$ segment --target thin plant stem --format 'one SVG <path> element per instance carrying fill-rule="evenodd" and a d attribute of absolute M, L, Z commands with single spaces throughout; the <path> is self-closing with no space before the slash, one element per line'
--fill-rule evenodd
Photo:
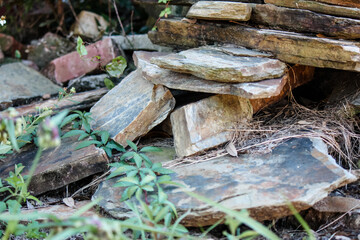
<path fill-rule="evenodd" d="M 35 171 L 41 157 L 42 151 L 43 151 L 42 147 L 39 147 L 34 159 L 31 167 L 28 174 L 28 180 L 27 178 L 25 185 L 27 189 L 29 185 Z"/>

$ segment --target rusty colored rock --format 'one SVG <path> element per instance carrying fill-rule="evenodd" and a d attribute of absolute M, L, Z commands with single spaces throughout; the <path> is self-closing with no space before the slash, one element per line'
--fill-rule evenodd
<path fill-rule="evenodd" d="M 21 57 L 24 58 L 26 58 L 27 57 L 26 46 L 17 41 L 14 37 L 1 33 L 0 34 L 0 47 L 5 55 L 12 56 L 10 57 L 15 57 L 15 51 L 17 50 L 21 53 Z"/>
<path fill-rule="evenodd" d="M 326 35 L 327 36 L 332 36 L 345 39 L 356 39 L 360 38 L 360 20 L 356 20 L 348 18 L 343 18 L 327 15 L 312 12 L 307 10 L 278 7 L 271 4 L 253 4 L 253 13 L 250 21 L 267 26 L 271 28 L 289 30 L 300 32 L 307 32 Z"/>
<path fill-rule="evenodd" d="M 175 54 L 170 54 L 165 56 L 155 57 L 151 59 L 151 63 L 158 65 L 159 67 L 169 69 L 176 72 L 189 73 L 200 78 L 221 82 L 235 83 L 246 82 L 253 82 L 268 79 L 278 78 L 284 75 L 287 69 L 286 64 L 278 60 L 265 57 L 261 53 L 242 48 L 238 48 L 233 47 L 233 52 L 237 52 L 239 54 L 232 54 L 229 49 L 229 52 L 222 51 L 222 48 L 202 47 L 201 48 L 191 49 Z"/>
<path fill-rule="evenodd" d="M 119 84 L 112 89 L 93 106 L 90 111 L 94 120 L 91 125 L 94 130 L 103 130 L 108 131 L 113 139 L 124 146 L 127 145 L 126 140 L 132 141 L 145 134 L 165 119 L 174 107 L 175 101 L 170 91 L 161 85 L 154 85 L 142 77 L 141 70 L 138 69 L 130 74 Z"/>
<path fill-rule="evenodd" d="M 150 32 L 149 36 L 152 41 L 159 44 L 177 45 L 188 47 L 192 47 L 214 42 L 229 43 L 272 53 L 275 57 L 284 62 L 324 68 L 331 68 L 355 71 L 360 72 L 360 43 L 353 41 L 327 39 L 308 36 L 300 34 L 282 31 L 259 29 L 237 25 L 221 24 L 215 24 L 203 22 L 194 24 L 187 23 L 176 20 L 165 19 L 158 22 L 158 32 Z"/>
<path fill-rule="evenodd" d="M 243 3 L 230 2 L 214 1 L 200 1 L 192 5 L 186 16 L 187 18 L 191 18 L 211 20 L 223 20 L 244 21 L 248 21 L 250 18 L 252 9 L 250 5 Z"/>
<path fill-rule="evenodd" d="M 54 190 L 72 183 L 94 174 L 107 170 L 108 159 L 105 153 L 102 149 L 97 148 L 93 145 L 75 151 L 75 147 L 80 143 L 75 139 L 66 138 L 59 147 L 52 149 L 45 150 L 42 154 L 41 158 L 29 186 L 29 189 L 33 195 L 38 195 L 51 190 Z M 3 159 L 0 168 L 0 177 L 3 179 L 8 177 L 10 171 L 14 171 L 14 165 L 21 163 L 25 168 L 22 174 L 26 175 L 33 162 L 37 149 L 10 155 Z"/>
<path fill-rule="evenodd" d="M 81 57 L 79 56 L 78 52 L 75 51 L 55 59 L 50 62 L 43 70 L 44 75 L 60 84 L 64 83 L 70 80 L 100 68 L 102 66 L 104 66 L 117 56 L 117 53 L 111 40 L 108 38 L 90 45 L 86 47 L 88 55 Z M 96 59 L 99 55 L 100 60 Z"/>
<path fill-rule="evenodd" d="M 249 100 L 235 96 L 229 95 L 216 95 L 184 106 L 174 111 L 171 115 L 171 121 L 174 138 L 174 143 L 177 155 L 180 157 L 192 155 L 220 145 L 232 139 L 236 127 L 252 118 L 253 110 Z"/>
<path fill-rule="evenodd" d="M 322 13 L 330 15 L 360 19 L 360 9 L 358 8 L 354 8 L 335 5 L 328 4 L 311 0 L 265 0 L 265 3 L 268 3 L 273 4 L 279 6 L 291 8 L 302 9 L 310 10 L 310 11 Z"/>
<path fill-rule="evenodd" d="M 277 219 L 292 214 L 288 206 L 289 201 L 298 211 L 307 209 L 324 198 L 335 189 L 356 180 L 355 177 L 337 165 L 335 161 L 328 153 L 326 144 L 320 139 L 292 139 L 280 144 L 267 154 L 243 154 L 238 157 L 220 157 L 204 162 L 200 162 L 189 165 L 183 165 L 173 169 L 176 173 L 172 175 L 172 181 L 178 182 L 184 185 L 186 190 L 196 193 L 220 204 L 230 209 L 238 211 L 245 209 L 249 212 L 250 216 L 260 221 Z M 190 211 L 182 222 L 186 226 L 198 227 L 212 225 L 224 217 L 224 213 L 209 205 L 189 196 L 180 189 L 169 186 L 164 188 L 171 202 L 177 207 L 177 211 L 181 214 Z M 99 205 L 107 213 L 116 218 L 132 217 L 125 203 L 120 201 L 124 188 L 113 188 L 116 178 L 101 183 L 92 200 L 102 198 Z"/>
<path fill-rule="evenodd" d="M 336 5 L 345 6 L 349 7 L 360 8 L 360 2 L 357 0 L 316 0 L 314 1 L 320 2 Z"/>

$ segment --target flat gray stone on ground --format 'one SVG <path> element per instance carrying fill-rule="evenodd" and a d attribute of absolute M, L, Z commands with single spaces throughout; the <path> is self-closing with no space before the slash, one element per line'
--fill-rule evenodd
<path fill-rule="evenodd" d="M 103 37 L 106 38 L 111 38 L 117 48 L 124 50 L 145 50 L 152 51 L 167 52 L 171 52 L 172 48 L 156 45 L 151 42 L 147 34 L 137 34 L 135 35 L 127 35 L 126 37 L 119 35 L 113 35 L 109 37 Z"/>
<path fill-rule="evenodd" d="M 171 54 L 166 56 L 156 57 L 151 59 L 151 62 L 163 68 L 169 69 L 173 71 L 184 73 L 189 73 L 195 76 L 209 80 L 224 82 L 238 83 L 243 82 L 253 82 L 268 79 L 278 78 L 284 75 L 287 69 L 286 64 L 278 60 L 264 57 L 262 53 L 255 51 L 250 56 L 246 56 L 251 50 L 241 48 L 234 50 L 240 53 L 237 55 L 231 54 L 218 48 L 206 47 L 202 47 L 200 48 L 192 49 L 183 51 L 177 54 Z M 255 52 L 260 55 L 256 57 Z M 241 50 L 245 54 L 240 54 Z"/>
<path fill-rule="evenodd" d="M 67 138 L 62 141 L 60 146 L 56 148 L 45 150 L 42 155 L 30 184 L 29 189 L 35 196 L 51 190 L 54 190 L 87 177 L 94 174 L 105 171 L 107 169 L 108 159 L 104 151 L 104 150 L 97 148 L 93 145 L 77 150 L 74 150 L 79 143 L 76 139 Z M 37 149 L 27 151 L 10 155 L 2 160 L 2 163 L 0 167 L 0 178 L 4 179 L 9 176 L 9 172 L 14 170 L 14 165 L 21 163 L 25 168 L 22 174 L 26 175 L 32 164 L 37 151 Z"/>
<path fill-rule="evenodd" d="M 250 99 L 263 98 L 267 98 L 279 95 L 286 83 L 288 78 L 287 74 L 281 78 L 264 80 L 262 81 L 247 83 L 224 83 L 206 80 L 192 75 L 175 72 L 170 70 L 161 68 L 149 62 L 152 57 L 165 56 L 166 53 L 135 51 L 133 57 L 135 64 L 138 68 L 142 68 L 143 77 L 155 84 L 160 84 L 172 89 L 186 90 L 187 91 L 235 95 L 241 97 Z M 225 51 L 228 48 L 221 48 Z"/>
<path fill-rule="evenodd" d="M 74 87 L 75 88 L 77 92 L 79 92 L 97 89 L 97 88 L 101 88 L 105 87 L 104 79 L 109 77 L 108 76 L 107 74 L 99 74 L 97 75 L 83 76 L 69 81 L 68 88 Z"/>
<path fill-rule="evenodd" d="M 113 139 L 124 146 L 127 145 L 126 140 L 132 141 L 148 132 L 154 127 L 163 121 L 174 107 L 175 101 L 170 91 L 161 85 L 154 85 L 142 77 L 141 70 L 138 69 L 130 74 L 119 84 L 112 89 L 93 106 L 90 111 L 94 120 L 91 125 L 94 130 L 103 130 L 108 131 Z"/>
<path fill-rule="evenodd" d="M 55 94 L 59 92 L 60 87 L 56 85 L 51 81 L 33 69 L 28 67 L 21 63 L 9 63 L 11 64 L 0 65 L 0 104 L 3 102 L 10 102 L 15 101 L 21 99 L 27 99 L 32 98 L 39 97 L 45 94 Z"/>
<path fill-rule="evenodd" d="M 226 156 L 203 162 L 183 166 L 173 169 L 176 173 L 172 175 L 172 180 L 186 186 L 186 190 L 196 193 L 221 204 L 226 207 L 235 210 L 247 209 L 252 217 L 259 221 L 276 219 L 292 214 L 288 207 L 288 201 L 299 211 L 307 209 L 327 196 L 332 190 L 356 180 L 356 177 L 352 175 L 337 165 L 335 161 L 328 153 L 326 144 L 318 139 L 301 138 L 288 140 L 275 148 L 271 153 L 255 155 L 251 154 L 246 154 L 235 157 Z M 210 206 L 196 199 L 192 198 L 180 189 L 169 185 L 165 190 L 169 197 L 169 201 L 175 204 L 177 211 L 181 214 L 191 209 L 190 214 L 182 221 L 183 225 L 196 227 L 211 225 L 223 218 L 225 214 Z M 124 189 L 112 187 L 117 178 L 102 182 L 93 197 L 93 199 L 103 198 L 98 205 L 107 213 L 116 218 L 126 218 L 131 216 L 126 204 L 119 201 Z"/>

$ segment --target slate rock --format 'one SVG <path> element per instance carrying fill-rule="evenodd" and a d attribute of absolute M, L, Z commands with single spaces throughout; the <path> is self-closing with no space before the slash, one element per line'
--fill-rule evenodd
<path fill-rule="evenodd" d="M 92 107 L 90 111 L 94 120 L 91 124 L 94 130 L 104 130 L 109 132 L 111 137 L 117 142 L 125 146 L 127 145 L 126 140 L 132 141 L 138 137 L 144 135 L 154 127 L 163 121 L 174 107 L 175 101 L 170 91 L 161 85 L 155 85 L 149 82 L 142 77 L 141 70 L 136 70 L 130 74 L 104 96 Z"/>
<path fill-rule="evenodd" d="M 235 157 L 226 156 L 195 164 L 179 166 L 173 169 L 176 173 L 171 176 L 173 181 L 181 183 L 186 186 L 186 190 L 196 193 L 221 204 L 228 208 L 239 211 L 246 208 L 252 217 L 260 221 L 277 219 L 292 214 L 288 207 L 288 201 L 299 211 L 307 209 L 317 202 L 326 197 L 328 193 L 337 188 L 356 180 L 355 177 L 337 165 L 335 161 L 328 153 L 326 144 L 318 139 L 301 138 L 288 140 L 274 148 L 271 153 L 255 155 L 251 154 L 246 154 Z M 191 211 L 182 222 L 185 226 L 199 227 L 211 225 L 223 218 L 225 214 L 216 209 L 191 197 L 178 188 L 169 185 L 165 190 L 171 202 L 174 203 L 180 215 L 191 209 Z M 107 213 L 116 218 L 125 218 L 132 217 L 131 213 L 125 203 L 120 201 L 124 189 L 112 187 L 118 179 L 114 178 L 101 183 L 93 197 L 94 200 L 102 198 L 98 205 Z"/>
<path fill-rule="evenodd" d="M 0 89 L 0 103 L 7 102 L 15 102 L 21 99 L 29 99 L 39 97 L 45 94 L 55 94 L 59 92 L 60 87 L 56 85 L 42 75 L 38 72 L 33 69 L 28 67 L 21 63 L 17 62 L 18 63 L 13 63 L 7 64 L 0 66 L 0 85 L 2 86 Z"/>
<path fill-rule="evenodd" d="M 74 150 L 79 143 L 76 139 L 66 138 L 59 147 L 52 149 L 45 150 L 42 154 L 41 158 L 29 186 L 29 191 L 34 195 L 38 195 L 51 190 L 54 190 L 87 177 L 94 174 L 105 171 L 107 169 L 108 159 L 105 153 L 102 149 L 97 148 L 93 145 L 78 150 Z M 38 149 L 34 149 L 16 154 L 13 154 L 3 159 L 0 168 L 0 175 L 1 179 L 8 177 L 10 171 L 14 171 L 14 165 L 21 163 L 25 168 L 22 175 L 26 175 L 31 166 L 36 153 Z"/>
<path fill-rule="evenodd" d="M 41 68 L 45 67 L 50 61 L 56 58 L 75 50 L 75 44 L 65 38 L 55 34 L 48 32 L 39 40 L 32 43 L 28 48 L 29 53 L 28 55 L 28 59 L 34 62 Z"/>
<path fill-rule="evenodd" d="M 172 19 L 163 19 L 158 22 L 158 32 L 150 32 L 149 36 L 152 41 L 157 44 L 165 44 L 171 46 L 193 47 L 206 44 L 210 44 L 214 42 L 240 45 L 241 46 L 271 53 L 278 59 L 285 62 L 323 68 L 331 68 L 354 71 L 360 72 L 360 43 L 348 40 L 339 40 L 315 37 L 291 32 L 262 29 L 258 29 L 246 26 L 222 24 L 213 24 L 205 22 L 199 22 L 192 24 Z"/>
<path fill-rule="evenodd" d="M 252 50 L 237 49 L 238 52 L 244 51 L 244 54 L 234 55 L 215 48 L 207 47 L 201 47 L 203 48 L 192 49 L 183 51 L 177 54 L 173 54 L 165 56 L 152 58 L 151 62 L 163 68 L 169 69 L 173 71 L 184 73 L 189 73 L 195 76 L 209 80 L 221 82 L 229 82 L 233 83 L 246 82 L 251 82 L 282 77 L 285 73 L 287 68 L 285 64 L 278 60 L 264 57 L 262 53 L 258 53 L 259 57 L 255 55 L 247 56 L 247 53 Z"/>
<path fill-rule="evenodd" d="M 347 7 L 343 6 L 329 4 L 320 2 L 321 1 L 305 0 L 265 0 L 265 3 L 268 3 L 273 4 L 279 6 L 291 8 L 304 9 L 329 15 L 339 16 L 343 17 L 347 17 L 356 19 L 360 19 L 360 8 Z"/>
<path fill-rule="evenodd" d="M 248 99 L 241 98 L 236 96 L 228 95 L 216 95 L 184 106 L 174 111 L 171 115 L 171 122 L 174 139 L 174 143 L 177 155 L 180 157 L 192 155 L 217 146 L 231 140 L 233 137 L 236 127 L 247 122 L 248 120 L 252 118 L 253 110 L 251 104 Z"/>
<path fill-rule="evenodd" d="M 171 4 L 178 5 L 192 5 L 198 2 L 203 1 L 201 0 L 172 0 L 171 3 Z M 134 0 L 135 3 L 144 4 L 158 4 L 158 1 L 156 0 Z M 236 2 L 251 3 L 263 3 L 263 0 L 232 0 L 232 2 Z M 228 0 L 220 0 L 221 1 L 230 1 Z M 218 0 L 216 0 L 216 1 L 220 1 Z"/>
<path fill-rule="evenodd" d="M 75 88 L 77 92 L 81 92 L 85 91 L 92 90 L 105 87 L 104 79 L 109 77 L 108 76 L 107 74 L 99 74 L 97 75 L 93 75 L 80 77 L 69 81 L 68 86 L 68 88 L 74 87 Z"/>
<path fill-rule="evenodd" d="M 242 3 L 231 2 L 211 1 L 201 1 L 196 3 L 191 7 L 186 16 L 187 18 L 191 18 L 211 20 L 223 20 L 244 21 L 248 21 L 250 18 L 252 9 L 250 5 Z"/>
<path fill-rule="evenodd" d="M 314 0 L 316 1 L 330 4 L 344 6 L 356 8 L 360 8 L 360 4 L 358 0 Z"/>
<path fill-rule="evenodd" d="M 161 68 L 149 62 L 152 57 L 163 56 L 167 53 L 136 51 L 133 55 L 134 62 L 137 67 L 142 68 L 143 77 L 155 84 L 160 84 L 172 89 L 186 90 L 187 91 L 234 95 L 250 99 L 263 98 L 267 98 L 279 95 L 281 92 L 287 81 L 288 76 L 286 73 L 282 78 L 264 80 L 250 83 L 224 83 L 206 80 L 189 74 L 179 73 L 166 69 Z"/>
<path fill-rule="evenodd" d="M 81 76 L 100 68 L 104 66 L 117 56 L 117 53 L 111 40 L 112 39 L 104 39 L 86 47 L 88 54 L 82 57 L 79 56 L 78 52 L 75 51 L 55 59 L 50 62 L 42 71 L 44 75 L 60 84 Z M 96 56 L 100 56 L 100 60 L 97 60 Z"/>
<path fill-rule="evenodd" d="M 120 35 L 113 35 L 108 37 L 104 37 L 104 39 L 109 38 L 110 38 L 118 49 L 127 50 L 146 50 L 150 51 L 167 52 L 171 52 L 172 48 L 156 45 L 151 42 L 147 34 L 138 34 L 134 35 L 129 35 L 125 37 Z"/>
<path fill-rule="evenodd" d="M 75 35 L 79 35 L 85 37 L 92 38 L 94 39 L 99 37 L 103 34 L 106 29 L 110 24 L 101 16 L 95 13 L 83 10 L 78 14 L 77 19 L 79 21 L 75 21 L 75 22 L 71 27 L 71 29 Z"/>

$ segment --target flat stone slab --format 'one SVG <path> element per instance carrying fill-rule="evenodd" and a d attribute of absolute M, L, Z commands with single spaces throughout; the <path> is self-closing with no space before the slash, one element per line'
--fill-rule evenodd
<path fill-rule="evenodd" d="M 105 32 L 106 28 L 110 25 L 102 16 L 95 13 L 83 10 L 78 15 L 76 20 L 72 26 L 71 25 L 71 30 L 73 31 L 75 35 L 80 35 L 86 37 L 95 39 L 96 38 L 101 37 L 101 35 Z"/>
<path fill-rule="evenodd" d="M 113 41 L 115 45 L 118 49 L 127 50 L 146 50 L 150 51 L 167 52 L 171 52 L 172 48 L 156 45 L 151 42 L 147 34 L 138 34 L 134 35 L 127 35 L 126 37 L 119 35 L 115 35 L 104 37 L 104 39 L 109 38 Z"/>
<path fill-rule="evenodd" d="M 216 95 L 184 106 L 176 110 L 170 115 L 175 147 L 177 155 L 180 157 L 192 155 L 217 146 L 231 140 L 235 132 L 236 127 L 252 118 L 253 110 L 251 103 L 246 99 L 230 95 Z"/>
<path fill-rule="evenodd" d="M 223 83 L 207 80 L 188 74 L 179 73 L 166 69 L 161 68 L 155 65 L 150 63 L 150 58 L 159 56 L 159 53 L 155 52 L 136 51 L 132 56 L 137 67 L 142 68 L 144 78 L 155 84 L 160 84 L 172 89 L 186 90 L 187 91 L 235 95 L 241 97 L 250 99 L 265 98 L 276 96 L 280 94 L 288 79 L 288 75 L 287 74 L 281 78 L 265 80 L 251 83 Z"/>
<path fill-rule="evenodd" d="M 34 195 L 38 195 L 51 190 L 54 190 L 72 183 L 94 174 L 107 170 L 108 159 L 105 153 L 102 149 L 97 148 L 93 145 L 78 150 L 74 150 L 79 143 L 78 139 L 65 138 L 59 147 L 52 149 L 44 150 L 29 187 L 30 192 Z M 3 159 L 0 168 L 0 178 L 4 179 L 9 176 L 9 172 L 14 170 L 15 164 L 22 164 L 25 168 L 22 174 L 26 175 L 32 163 L 37 151 L 36 149 L 17 154 L 13 154 Z"/>
<path fill-rule="evenodd" d="M 167 19 L 159 20 L 158 27 L 158 32 L 149 32 L 149 37 L 153 42 L 158 44 L 175 45 L 187 47 L 193 47 L 214 42 L 234 44 L 249 48 L 255 49 L 272 53 L 276 58 L 284 62 L 324 68 L 331 68 L 354 71 L 360 72 L 360 43 L 354 41 L 344 40 L 337 40 L 324 38 L 320 38 L 289 32 L 254 28 L 237 25 L 221 24 L 215 24 L 204 22 L 198 22 L 195 24 L 186 23 L 179 20 Z"/>
<path fill-rule="evenodd" d="M 310 10 L 310 11 L 322 13 L 330 15 L 346 17 L 358 19 L 360 19 L 360 5 L 359 8 L 358 8 L 342 6 L 329 4 L 318 1 L 308 0 L 265 0 L 265 3 L 268 3 L 284 7 L 302 9 Z"/>
<path fill-rule="evenodd" d="M 92 107 L 90 111 L 94 120 L 91 125 L 94 130 L 104 130 L 109 132 L 111 137 L 123 146 L 127 145 L 126 140 L 132 141 L 148 132 L 154 127 L 162 122 L 168 115 L 174 107 L 175 101 L 170 91 L 161 85 L 154 85 L 142 77 L 141 70 L 139 69 L 130 74 L 104 96 Z"/>
<path fill-rule="evenodd" d="M 176 72 L 189 73 L 193 75 L 207 80 L 211 80 L 221 82 L 229 82 L 233 83 L 258 81 L 266 79 L 271 79 L 280 77 L 284 75 L 287 69 L 286 64 L 278 60 L 264 57 L 263 54 L 255 51 L 251 54 L 251 50 L 241 48 L 233 50 L 240 53 L 235 55 L 225 52 L 220 49 L 208 47 L 202 47 L 200 48 L 187 50 L 176 54 L 172 54 L 165 56 L 152 58 L 151 62 L 162 68 L 169 69 Z M 244 53 L 240 54 L 242 50 Z"/>
<path fill-rule="evenodd" d="M 201 0 L 172 0 L 171 3 L 171 4 L 178 5 L 192 5 L 198 2 L 203 1 Z M 135 3 L 142 4 L 158 4 L 158 0 L 134 0 Z M 232 2 L 236 2 L 251 3 L 263 3 L 263 1 L 261 0 L 232 0 Z M 228 0 L 224 0 L 225 1 L 230 1 Z M 220 1 L 219 0 L 215 0 L 218 1 Z M 206 0 L 208 1 L 210 0 Z M 222 0 L 220 0 L 221 2 Z"/>
<path fill-rule="evenodd" d="M 59 93 L 60 87 L 56 85 L 38 72 L 31 68 L 24 65 L 24 64 L 17 62 L 19 63 L 13 63 L 7 64 L 0 66 L 0 104 L 7 102 L 11 105 L 11 103 L 21 99 L 29 99 L 41 96 L 45 94 L 54 94 Z"/>
<path fill-rule="evenodd" d="M 341 17 L 337 17 L 323 14 L 316 13 L 311 11 L 300 9 L 295 9 L 280 7 L 270 4 L 253 4 L 251 21 L 258 24 L 268 26 L 272 28 L 284 30 L 291 30 L 297 32 L 303 32 L 321 34 L 328 36 L 332 36 L 344 39 L 360 39 L 360 20 Z"/>
<path fill-rule="evenodd" d="M 187 18 L 191 18 L 211 20 L 223 20 L 244 21 L 248 21 L 250 18 L 252 9 L 251 6 L 243 3 L 230 2 L 212 1 L 201 1 L 196 3 L 191 7 L 186 16 Z"/>
<path fill-rule="evenodd" d="M 332 190 L 356 180 L 355 177 L 337 165 L 334 159 L 328 154 L 326 145 L 320 139 L 303 139 L 292 139 L 279 145 L 270 153 L 259 155 L 247 154 L 236 157 L 221 157 L 205 162 L 181 166 L 172 170 L 176 171 L 172 176 L 172 180 L 184 184 L 187 190 L 198 194 L 217 202 L 230 209 L 237 210 L 247 209 L 252 217 L 259 221 L 276 219 L 292 214 L 287 205 L 289 201 L 298 211 L 305 210 L 328 195 Z M 166 186 L 165 190 L 169 197 L 169 201 L 173 202 L 180 214 L 192 209 L 182 222 L 186 226 L 194 226 L 194 227 L 211 225 L 223 218 L 225 214 L 210 206 L 190 197 L 180 189 Z M 101 183 L 92 199 L 103 198 L 98 205 L 107 213 L 116 218 L 125 218 L 130 217 L 126 204 L 120 201 L 123 188 L 112 188 L 117 179 L 111 179 Z"/>
<path fill-rule="evenodd" d="M 359 8 L 360 8 L 360 2 L 357 0 L 314 0 L 316 1 L 330 4 L 344 6 Z"/>

